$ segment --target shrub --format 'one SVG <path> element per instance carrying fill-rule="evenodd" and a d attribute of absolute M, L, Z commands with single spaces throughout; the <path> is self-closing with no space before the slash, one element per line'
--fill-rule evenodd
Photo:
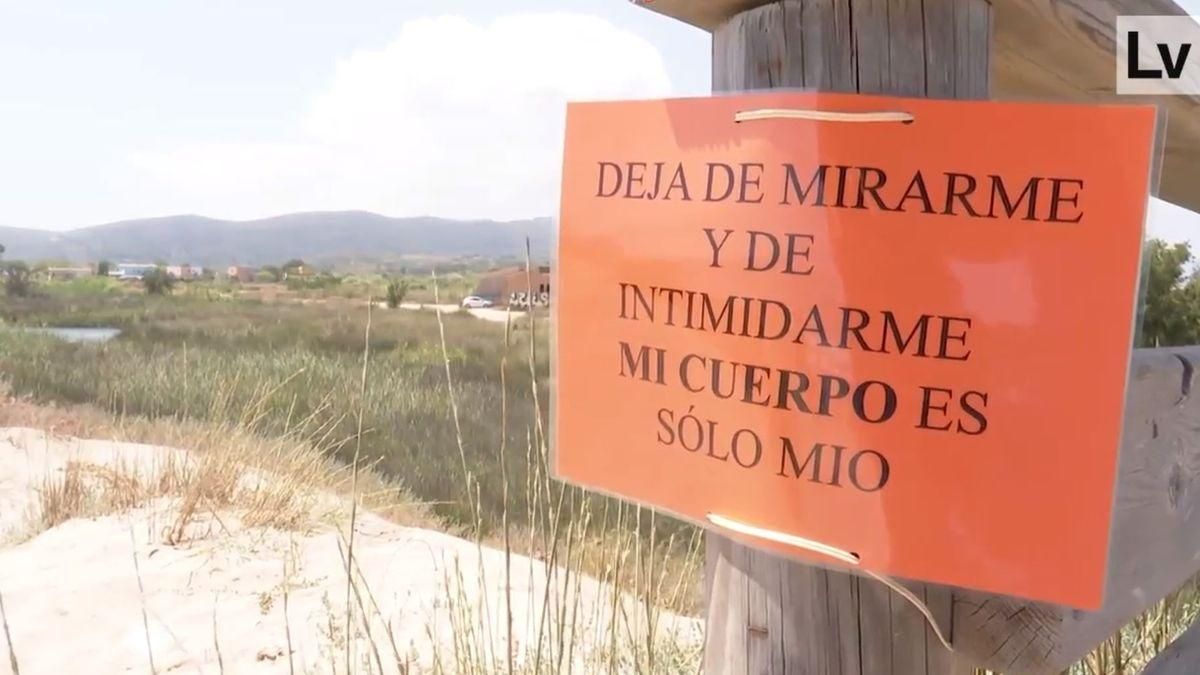
<path fill-rule="evenodd" d="M 32 290 L 32 282 L 29 268 L 23 261 L 8 262 L 3 267 L 5 282 L 5 293 L 10 297 L 28 297 Z"/>
<path fill-rule="evenodd" d="M 322 273 L 317 275 L 309 277 L 295 276 L 287 276 L 286 281 L 288 288 L 292 290 L 313 290 L 330 289 L 338 286 L 343 282 L 342 278 L 328 273 Z"/>
<path fill-rule="evenodd" d="M 404 280 L 392 280 L 387 284 L 386 293 L 386 303 L 389 308 L 397 308 L 403 302 L 408 290 L 408 282 Z"/>
<path fill-rule="evenodd" d="M 105 276 L 89 276 L 63 281 L 47 286 L 46 290 L 54 293 L 68 295 L 79 300 L 90 295 L 109 295 L 119 293 L 123 287 L 120 282 Z"/>
<path fill-rule="evenodd" d="M 148 272 L 143 276 L 142 280 L 145 290 L 148 295 L 167 295 L 173 290 L 174 284 L 174 279 L 161 268 L 157 268 Z"/>

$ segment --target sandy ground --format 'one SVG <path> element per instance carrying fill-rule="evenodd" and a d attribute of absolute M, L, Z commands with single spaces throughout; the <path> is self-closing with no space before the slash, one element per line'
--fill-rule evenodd
<path fill-rule="evenodd" d="M 346 526 L 331 522 L 300 533 L 242 526 L 235 513 L 208 513 L 191 524 L 186 542 L 172 545 L 165 540 L 179 506 L 168 497 L 120 514 L 70 520 L 35 535 L 31 527 L 39 511 L 38 489 L 72 460 L 100 466 L 149 466 L 181 450 L 51 436 L 32 429 L 0 428 L 0 595 L 4 619 L 21 675 L 76 673 L 344 673 L 347 649 L 346 610 L 348 589 L 340 534 Z M 445 672 L 464 672 L 464 660 L 491 662 L 491 672 L 503 672 L 506 598 L 511 598 L 516 664 L 529 663 L 546 597 L 554 617 L 565 606 L 576 619 L 568 636 L 574 672 L 592 672 L 595 655 L 611 641 L 610 611 L 644 617 L 644 608 L 590 578 L 573 577 L 566 583 L 540 562 L 514 555 L 510 566 L 511 590 L 506 593 L 504 553 L 434 531 L 401 527 L 367 512 L 359 517 L 353 554 L 362 572 L 356 594 L 370 618 L 370 638 L 361 620 L 351 632 L 352 672 L 397 672 L 426 672 L 439 662 Z M 698 646 L 702 631 L 697 621 L 665 614 L 657 617 L 659 641 Z M 11 673 L 7 641 L 0 632 L 0 675 Z"/>

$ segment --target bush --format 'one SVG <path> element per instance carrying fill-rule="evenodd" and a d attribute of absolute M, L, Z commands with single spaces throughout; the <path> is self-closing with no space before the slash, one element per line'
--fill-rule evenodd
<path fill-rule="evenodd" d="M 29 267 L 23 262 L 17 261 L 8 263 L 3 266 L 6 295 L 10 297 L 28 297 L 32 290 L 32 282 Z"/>
<path fill-rule="evenodd" d="M 161 268 L 157 268 L 148 272 L 143 276 L 142 280 L 145 290 L 148 295 L 168 295 L 173 289 L 175 280 Z"/>
<path fill-rule="evenodd" d="M 319 290 L 335 288 L 342 283 L 342 278 L 328 273 L 322 273 L 315 276 L 308 277 L 294 276 L 288 276 L 286 280 L 287 286 L 290 290 Z"/>
<path fill-rule="evenodd" d="M 93 275 L 67 279 L 52 285 L 57 292 L 80 295 L 97 294 L 110 294 L 120 292 L 125 288 L 125 284 L 114 277 Z"/>
<path fill-rule="evenodd" d="M 398 308 L 404 300 L 408 290 L 408 282 L 403 280 L 392 280 L 387 284 L 386 293 L 386 303 L 389 308 Z"/>

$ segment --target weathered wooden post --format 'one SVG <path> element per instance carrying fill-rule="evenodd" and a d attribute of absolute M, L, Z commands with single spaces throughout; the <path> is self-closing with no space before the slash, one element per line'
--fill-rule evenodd
<path fill-rule="evenodd" d="M 785 0 L 742 10 L 713 31 L 713 88 L 715 92 L 778 87 L 945 98 L 988 98 L 992 11 L 988 0 L 863 1 Z M 708 673 L 760 673 L 942 675 L 970 671 L 943 648 L 917 609 L 877 581 L 788 561 L 710 533 L 707 538 L 708 632 L 705 666 Z M 952 596 L 948 588 L 918 587 L 918 591 L 942 626 L 950 627 L 953 617 Z"/>
<path fill-rule="evenodd" d="M 928 584 L 907 584 L 954 641 L 954 654 L 944 649 L 917 608 L 876 580 L 800 564 L 742 546 L 718 535 L 708 536 L 708 640 L 705 663 L 707 673 L 801 673 L 807 675 L 949 675 L 982 666 L 1013 673 L 1058 673 L 1126 622 L 1186 581 L 1200 566 L 1200 516 L 1196 515 L 1200 461 L 1200 401 L 1191 394 L 1200 348 L 1136 351 L 1129 388 L 1112 535 L 1105 609 L 1092 613 Z M 995 77 L 1005 93 L 1027 97 L 1088 99 L 1112 90 L 1112 30 L 1119 3 L 1110 1 L 998 0 L 654 0 L 645 6 L 713 31 L 713 89 L 718 92 L 775 88 L 791 88 L 945 98 L 987 98 Z M 1195 99 L 1181 97 L 1171 101 L 1173 135 L 1167 140 L 1162 195 L 1194 209 L 1200 204 L 1200 190 L 1196 190 L 1200 120 Z M 1125 11 L 1150 14 L 1178 14 L 1182 11 L 1167 0 L 1154 0 Z M 1190 655 L 1172 653 L 1172 667 Z M 1200 660 L 1195 665 L 1174 672 L 1200 672 Z"/>

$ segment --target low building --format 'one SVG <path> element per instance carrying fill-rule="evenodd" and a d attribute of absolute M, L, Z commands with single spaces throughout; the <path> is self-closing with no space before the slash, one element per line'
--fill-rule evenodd
<path fill-rule="evenodd" d="M 226 273 L 227 277 L 232 281 L 236 281 L 244 283 L 254 282 L 257 269 L 250 266 L 232 265 L 227 268 Z"/>
<path fill-rule="evenodd" d="M 48 280 L 68 280 L 91 276 L 95 273 L 91 267 L 48 267 L 45 271 Z"/>
<path fill-rule="evenodd" d="M 147 263 L 118 263 L 110 268 L 109 276 L 124 280 L 141 280 L 148 273 L 158 268 L 157 264 Z"/>
<path fill-rule="evenodd" d="M 477 284 L 473 295 L 489 300 L 498 306 L 528 307 L 532 302 L 533 306 L 548 306 L 550 301 L 550 266 L 538 266 L 531 272 L 526 272 L 526 267 L 522 265 L 491 271 L 481 277 Z M 528 297 L 532 290 L 532 298 Z"/>
<path fill-rule="evenodd" d="M 189 281 L 201 278 L 203 272 L 203 268 L 185 264 L 183 265 L 170 265 L 166 267 L 166 271 L 167 275 L 175 279 L 185 281 Z"/>

